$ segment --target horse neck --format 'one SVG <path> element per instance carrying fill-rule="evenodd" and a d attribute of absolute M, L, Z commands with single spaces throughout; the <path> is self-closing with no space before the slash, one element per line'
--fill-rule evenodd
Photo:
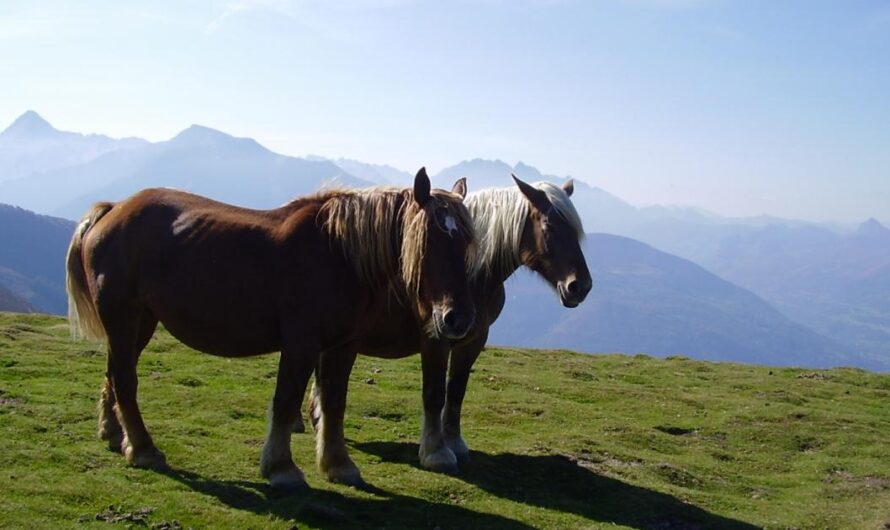
<path fill-rule="evenodd" d="M 395 213 L 386 222 L 378 224 L 375 216 L 386 214 L 380 208 L 372 207 L 351 220 L 347 225 L 348 240 L 337 241 L 337 245 L 343 245 L 347 252 L 347 258 L 361 281 L 396 292 L 399 297 L 410 297 L 409 289 L 403 280 L 400 266 L 405 234 L 406 197 L 404 193 L 393 193 L 392 207 L 385 210 Z M 355 244 L 359 237 L 369 239 L 366 243 L 369 248 L 382 249 L 386 252 L 392 252 L 394 255 L 377 254 L 370 252 L 366 253 L 359 250 L 359 245 Z M 325 215 L 329 216 L 332 212 L 326 209 L 327 202 L 331 198 L 321 195 L 309 199 L 317 201 L 319 210 Z M 361 232 L 368 227 L 360 228 L 354 224 L 359 217 L 373 224 L 373 230 L 377 233 Z M 323 217 L 320 224 L 327 224 L 329 217 Z"/>
<path fill-rule="evenodd" d="M 484 261 L 474 268 L 474 280 L 482 284 L 504 283 L 522 264 L 520 255 L 521 233 L 525 225 L 525 219 L 528 214 L 528 206 L 523 202 L 516 204 L 516 201 L 524 201 L 516 189 L 502 188 L 482 191 L 469 195 L 465 202 L 473 217 L 477 237 L 489 237 L 485 249 L 479 248 L 479 259 Z M 512 223 L 504 224 L 505 219 L 488 215 L 492 211 L 498 211 L 500 216 L 516 216 Z M 521 220 L 521 226 L 512 226 Z"/>

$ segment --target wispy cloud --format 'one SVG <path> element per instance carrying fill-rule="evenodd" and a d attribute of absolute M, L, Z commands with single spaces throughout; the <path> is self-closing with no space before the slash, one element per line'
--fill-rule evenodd
<path fill-rule="evenodd" d="M 235 0 L 225 3 L 219 13 L 205 26 L 205 33 L 210 34 L 219 31 L 227 21 L 255 11 L 266 11 L 300 22 L 307 22 L 316 21 L 331 16 L 339 16 L 364 13 L 378 10 L 395 8 L 412 2 L 412 0 L 262 0 Z"/>

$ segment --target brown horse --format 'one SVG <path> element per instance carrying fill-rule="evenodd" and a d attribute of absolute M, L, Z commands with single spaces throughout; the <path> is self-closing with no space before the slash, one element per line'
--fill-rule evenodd
<path fill-rule="evenodd" d="M 259 211 L 240 208 L 168 188 L 144 190 L 121 202 L 96 204 L 76 229 L 66 260 L 70 321 L 89 337 L 108 340 L 108 367 L 99 407 L 99 435 L 137 467 L 164 468 L 165 460 L 146 429 L 137 404 L 137 360 L 160 322 L 181 342 L 203 352 L 234 358 L 281 351 L 268 434 L 262 453 L 261 472 L 275 486 L 300 488 L 305 485 L 304 475 L 291 460 L 290 434 L 299 416 L 299 402 L 321 350 L 334 349 L 368 333 L 378 314 L 391 304 L 406 308 L 414 327 L 437 339 L 464 337 L 475 316 L 464 270 L 474 244 L 471 220 L 462 201 L 466 185 L 460 180 L 451 193 L 432 189 L 424 168 L 419 170 L 412 190 L 381 189 L 328 191 L 295 200 L 277 210 Z"/>
<path fill-rule="evenodd" d="M 412 322 L 411 312 L 401 305 L 389 306 L 368 333 L 351 343 L 323 353 L 316 371 L 316 380 L 309 403 L 309 416 L 316 428 L 318 465 L 330 480 L 358 484 L 362 482 L 359 472 L 347 453 L 343 435 L 343 417 L 349 375 L 357 353 L 384 358 L 401 358 L 420 351 L 422 358 L 424 418 L 419 454 L 423 466 L 437 471 L 456 472 L 458 462 L 469 459 L 469 451 L 460 431 L 461 407 L 472 366 L 486 343 L 489 329 L 501 312 L 505 299 L 504 282 L 522 264 L 542 275 L 555 289 L 563 305 L 572 308 L 582 302 L 593 284 L 579 242 L 584 233 L 579 216 L 569 198 L 574 189 L 571 180 L 562 187 L 547 183 L 528 185 L 514 176 L 517 188 L 483 190 L 470 195 L 465 201 L 472 217 L 478 243 L 478 251 L 470 269 L 470 288 L 477 311 L 476 322 L 466 336 L 458 340 L 430 337 Z"/>

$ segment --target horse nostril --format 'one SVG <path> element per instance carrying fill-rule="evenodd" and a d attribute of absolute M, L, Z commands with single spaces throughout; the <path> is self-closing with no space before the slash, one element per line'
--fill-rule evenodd
<path fill-rule="evenodd" d="M 572 280 L 566 285 L 566 289 L 568 293 L 574 296 L 578 295 L 581 290 L 580 283 L 576 280 Z"/>
<path fill-rule="evenodd" d="M 456 312 L 452 310 L 447 310 L 443 315 L 443 322 L 447 328 L 452 329 L 455 327 L 457 318 Z"/>

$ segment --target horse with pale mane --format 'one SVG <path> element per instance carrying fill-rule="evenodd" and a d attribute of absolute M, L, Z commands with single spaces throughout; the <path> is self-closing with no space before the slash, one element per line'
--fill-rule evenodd
<path fill-rule="evenodd" d="M 483 190 L 469 195 L 465 201 L 471 216 L 478 242 L 478 249 L 469 267 L 470 289 L 477 312 L 476 322 L 465 336 L 457 339 L 427 334 L 415 324 L 407 307 L 397 305 L 388 306 L 365 336 L 323 353 L 318 366 L 308 409 L 317 437 L 317 463 L 329 480 L 357 485 L 362 483 L 360 472 L 348 455 L 343 432 L 343 422 L 349 376 L 357 353 L 384 358 L 400 358 L 421 352 L 423 377 L 423 420 L 419 456 L 422 465 L 429 469 L 451 473 L 458 471 L 458 464 L 469 460 L 469 450 L 461 434 L 461 409 L 472 367 L 487 341 L 489 329 L 501 312 L 505 299 L 504 282 L 521 266 L 526 266 L 546 279 L 556 291 L 564 307 L 575 307 L 583 301 L 592 287 L 592 280 L 579 243 L 584 234 L 581 221 L 570 199 L 574 188 L 571 180 L 561 187 L 545 182 L 530 185 L 513 176 L 517 187 Z"/>

